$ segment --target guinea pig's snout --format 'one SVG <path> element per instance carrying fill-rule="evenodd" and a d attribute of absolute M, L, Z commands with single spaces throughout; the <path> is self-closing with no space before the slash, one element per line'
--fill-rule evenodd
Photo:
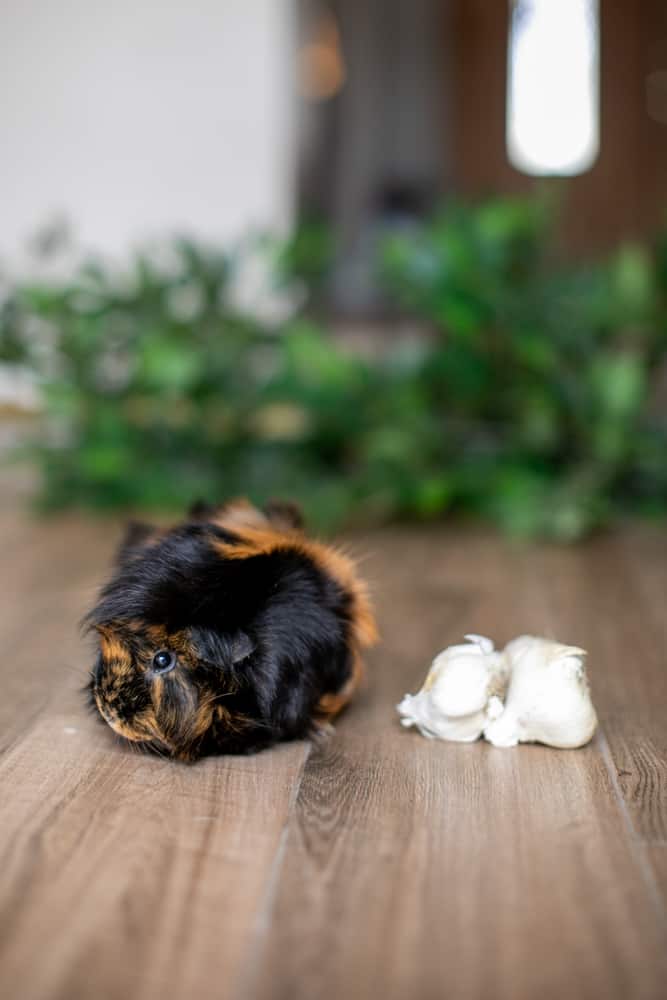
<path fill-rule="evenodd" d="M 115 733 L 134 743 L 151 737 L 150 715 L 151 703 L 150 695 L 130 670 L 101 665 L 94 673 L 92 688 L 93 700 L 101 716 Z"/>
<path fill-rule="evenodd" d="M 120 706 L 116 706 L 113 702 L 108 702 L 104 696 L 98 691 L 94 691 L 94 697 L 97 708 L 101 716 L 114 732 L 128 740 L 135 742 L 144 738 L 133 727 L 131 717 L 126 717 Z"/>
<path fill-rule="evenodd" d="M 111 662 L 101 657 L 92 675 L 91 691 L 95 705 L 101 716 L 114 732 L 130 742 L 143 744 L 145 748 L 166 755 L 186 760 L 196 759 L 195 749 L 210 724 L 213 710 L 210 698 L 202 698 L 199 686 L 187 670 L 179 668 L 178 657 L 168 649 L 161 648 L 154 652 L 145 669 L 136 667 L 130 662 L 116 658 Z"/>

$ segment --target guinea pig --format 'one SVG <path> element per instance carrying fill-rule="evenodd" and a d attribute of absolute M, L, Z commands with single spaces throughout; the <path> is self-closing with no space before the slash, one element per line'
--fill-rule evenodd
<path fill-rule="evenodd" d="M 144 749 L 188 762 L 210 754 L 254 752 L 280 741 L 305 737 L 341 710 L 353 696 L 362 676 L 361 650 L 376 641 L 376 628 L 366 589 L 351 559 L 332 547 L 306 538 L 296 507 L 277 502 L 260 511 L 243 499 L 218 507 L 196 504 L 185 522 L 166 530 L 132 523 L 118 553 L 115 571 L 83 623 L 98 637 L 99 652 L 87 686 L 91 706 L 116 733 Z"/>

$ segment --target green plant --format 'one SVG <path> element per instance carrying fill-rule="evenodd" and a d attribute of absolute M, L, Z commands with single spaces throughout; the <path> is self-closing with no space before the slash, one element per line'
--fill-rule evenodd
<path fill-rule="evenodd" d="M 567 264 L 554 256 L 551 213 L 543 200 L 498 199 L 476 206 L 452 206 L 416 232 L 390 240 L 383 251 L 385 281 L 405 307 L 432 322 L 436 337 L 415 377 L 428 393 L 427 409 L 440 425 L 440 467 L 451 471 L 451 503 L 493 518 L 511 532 L 573 539 L 616 514 L 667 508 L 667 420 L 650 406 L 651 390 L 667 347 L 667 249 L 664 242 L 654 250 L 628 244 L 601 263 Z"/>
<path fill-rule="evenodd" d="M 434 333 L 415 346 L 401 346 L 370 362 L 348 352 L 305 317 L 302 294 L 291 296 L 294 281 L 316 291 L 325 277 L 331 237 L 315 226 L 284 244 L 263 240 L 227 254 L 178 240 L 157 255 L 139 254 L 124 271 L 89 260 L 68 280 L 12 283 L 0 311 L 0 359 L 30 365 L 40 381 L 46 410 L 37 436 L 25 452 L 41 469 L 43 505 L 178 509 L 197 497 L 216 499 L 242 493 L 258 501 L 285 494 L 302 502 L 310 519 L 322 529 L 349 519 L 430 518 L 449 510 L 484 515 L 511 532 L 570 540 L 624 512 L 662 512 L 667 504 L 667 433 L 664 413 L 649 403 L 667 341 L 667 239 L 652 249 L 628 245 L 602 263 L 566 265 L 553 254 L 549 213 L 541 201 L 500 199 L 477 206 L 452 206 L 413 233 L 391 239 L 383 249 L 383 274 L 388 287 L 410 312 L 429 321 Z"/>
<path fill-rule="evenodd" d="M 249 249 L 235 256 L 207 250 L 184 240 L 162 249 L 161 261 L 141 254 L 123 274 L 98 262 L 87 261 L 68 282 L 22 283 L 11 289 L 0 314 L 0 352 L 5 359 L 30 364 L 39 377 L 45 404 L 45 423 L 26 453 L 41 469 L 43 506 L 89 505 L 95 507 L 178 508 L 198 497 L 214 499 L 242 493 L 261 501 L 271 495 L 290 494 L 303 502 L 312 520 L 324 527 L 349 511 L 352 485 L 340 476 L 346 437 L 353 430 L 356 395 L 364 387 L 365 365 L 342 355 L 317 329 L 295 319 L 283 325 L 260 320 L 237 304 L 238 273 L 246 266 Z"/>
<path fill-rule="evenodd" d="M 295 281 L 301 282 L 307 292 L 310 303 L 319 295 L 328 277 L 335 253 L 335 247 L 332 232 L 322 219 L 315 217 L 308 217 L 303 220 L 288 239 L 276 244 L 276 271 L 279 278 L 289 284 Z"/>

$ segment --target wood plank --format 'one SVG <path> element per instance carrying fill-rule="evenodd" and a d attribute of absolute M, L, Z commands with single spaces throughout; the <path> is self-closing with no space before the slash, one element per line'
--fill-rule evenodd
<path fill-rule="evenodd" d="M 652 870 L 660 893 L 663 899 L 667 900 L 667 842 L 662 844 L 655 844 L 650 846 L 649 851 L 649 858 Z"/>
<path fill-rule="evenodd" d="M 545 550 L 540 561 L 546 583 L 544 594 L 551 629 L 561 628 L 565 637 L 587 648 L 596 701 L 599 705 L 602 724 L 608 740 L 615 776 L 637 838 L 648 843 L 667 841 L 667 627 L 663 616 L 667 591 L 667 546 L 656 531 L 649 535 L 639 532 L 626 537 L 608 536 L 569 550 Z M 538 572 L 538 561 L 533 553 L 530 566 Z"/>
<path fill-rule="evenodd" d="M 80 692 L 87 670 L 88 649 L 77 632 L 77 622 L 88 605 L 117 534 L 115 526 L 78 517 L 36 522 L 14 516 L 15 531 L 8 520 L 5 530 L 21 542 L 4 568 L 10 586 L 2 622 L 3 659 L 0 731 L 4 754 L 0 759 L 0 978 L 12 997 L 84 998 L 94 994 L 109 997 L 221 997 L 243 958 L 279 851 L 287 815 L 309 748 L 299 743 L 257 757 L 210 760 L 191 768 L 131 753 L 85 710 Z"/>
<path fill-rule="evenodd" d="M 78 621 L 91 602 L 110 553 L 110 544 L 117 534 L 114 526 L 76 517 L 42 520 L 14 514 L 14 531 L 8 522 L 5 527 L 8 538 L 21 540 L 18 549 L 3 546 L 2 611 L 0 618 L 0 638 L 4 655 L 0 661 L 0 680 L 3 686 L 3 697 L 0 701 L 0 753 L 25 731 L 26 725 L 42 710 L 55 690 L 68 680 L 82 687 L 87 677 L 89 643 L 82 640 L 78 630 Z"/>
<path fill-rule="evenodd" d="M 584 750 L 564 753 L 532 746 L 498 751 L 482 743 L 466 746 L 430 742 L 399 729 L 392 708 L 405 689 L 415 689 L 433 652 L 465 631 L 489 632 L 503 641 L 520 631 L 560 632 L 566 624 L 554 619 L 542 575 L 547 555 L 480 537 L 429 534 L 386 537 L 374 573 L 383 583 L 384 648 L 375 656 L 372 697 L 346 717 L 329 746 L 309 757 L 288 836 L 285 858 L 269 931 L 260 941 L 247 995 L 277 998 L 441 996 L 510 998 L 547 997 L 663 997 L 666 937 L 655 895 L 630 837 L 598 741 Z M 605 689 L 598 690 L 600 706 L 607 715 Z"/>
<path fill-rule="evenodd" d="M 109 998 L 223 997 L 245 955 L 281 843 L 287 815 L 308 748 L 301 742 L 250 758 L 212 759 L 191 767 L 128 752 L 95 719 L 83 717 L 77 691 L 60 696 L 35 720 L 25 738 L 13 747 L 0 762 L 0 824 L 3 848 L 0 858 L 0 965 L 3 983 L 12 984 L 12 997 L 85 998 L 94 995 Z"/>
<path fill-rule="evenodd" d="M 368 688 L 338 725 L 334 736 L 312 749 L 297 743 L 251 758 L 220 758 L 189 767 L 132 753 L 84 711 L 79 691 L 88 655 L 75 626 L 107 561 L 116 529 L 76 517 L 24 530 L 8 566 L 16 583 L 0 632 L 15 651 L 1 663 L 0 733 L 7 738 L 0 764 L 0 991 L 17 1000 L 213 997 L 232 1000 L 402 997 L 557 998 L 657 998 L 663 994 L 666 943 L 657 888 L 666 886 L 661 795 L 653 790 L 665 775 L 657 725 L 666 708 L 660 591 L 666 570 L 658 543 L 648 572 L 630 535 L 570 550 L 513 545 L 476 532 L 430 529 L 383 532 L 356 543 L 375 588 L 385 639 L 374 655 Z M 526 629 L 588 644 L 603 735 L 585 750 L 569 753 L 531 746 L 508 750 L 430 742 L 399 727 L 393 707 L 405 691 L 418 688 L 433 653 L 468 630 L 492 633 L 500 643 Z M 618 773 L 624 751 L 632 761 L 632 778 Z M 0 532 L 13 536 L 9 519 Z"/>
<path fill-rule="evenodd" d="M 602 0 L 600 12 L 600 130 L 602 139 L 598 156 L 591 169 L 568 179 L 561 202 L 561 242 L 571 251 L 588 254 L 616 247 L 620 242 L 654 235 L 662 223 L 654 208 L 667 197 L 667 132 L 662 122 L 651 119 L 647 102 L 647 86 L 656 89 L 652 77 L 664 68 L 665 10 L 664 0 L 635 0 L 634 4 Z M 448 150 L 447 164 L 454 157 L 454 179 L 457 190 L 472 198 L 486 197 L 491 192 L 527 194 L 535 190 L 536 180 L 513 168 L 508 160 L 505 131 L 507 70 L 508 4 L 474 0 L 449 0 L 455 22 L 453 115 L 453 154 Z"/>

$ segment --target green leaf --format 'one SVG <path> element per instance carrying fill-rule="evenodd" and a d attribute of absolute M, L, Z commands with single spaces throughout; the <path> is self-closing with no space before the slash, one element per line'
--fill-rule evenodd
<path fill-rule="evenodd" d="M 627 244 L 619 250 L 612 265 L 612 279 L 617 301 L 617 308 L 622 311 L 629 317 L 645 317 L 653 303 L 655 289 L 652 259 L 646 248 L 635 244 Z"/>
<path fill-rule="evenodd" d="M 617 355 L 607 354 L 592 360 L 590 371 L 590 381 L 596 405 L 611 417 L 628 417 L 639 408 L 645 393 L 645 375 L 643 359 L 635 354 L 622 353 Z"/>
<path fill-rule="evenodd" d="M 169 394 L 174 393 L 185 392 L 195 384 L 202 370 L 202 359 L 196 345 L 188 343 L 186 339 L 169 333 L 156 331 L 145 335 L 139 347 L 137 379 L 156 391 L 163 391 Z"/>

